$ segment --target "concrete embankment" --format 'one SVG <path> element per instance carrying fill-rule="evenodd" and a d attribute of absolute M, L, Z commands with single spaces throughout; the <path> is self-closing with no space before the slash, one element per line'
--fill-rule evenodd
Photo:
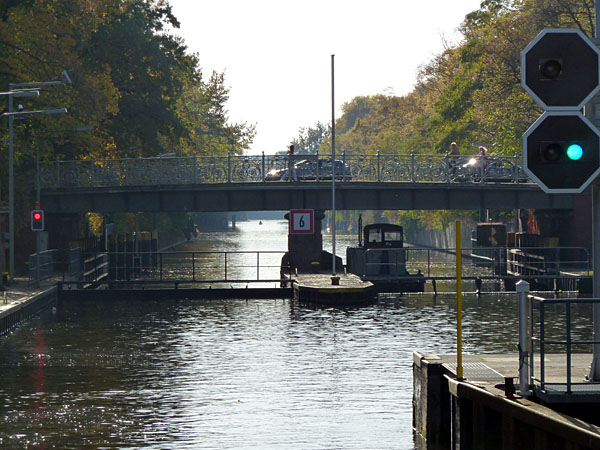
<path fill-rule="evenodd" d="M 417 247 L 440 248 L 455 248 L 456 244 L 456 232 L 454 224 L 442 229 L 427 230 L 422 229 L 417 232 L 415 236 L 411 236 L 410 243 Z M 465 221 L 464 222 L 461 228 L 461 239 L 463 248 L 471 248 L 471 238 L 472 232 L 476 229 L 477 225 L 475 222 Z"/>
<path fill-rule="evenodd" d="M 5 291 L 0 292 L 0 336 L 8 333 L 18 325 L 43 309 L 48 307 L 57 301 L 57 288 L 54 284 L 38 288 L 32 287 L 23 282 L 18 282 L 8 287 Z"/>
<path fill-rule="evenodd" d="M 463 380 L 456 380 L 456 357 L 452 355 L 442 356 L 415 352 L 413 360 L 413 427 L 427 442 L 427 449 L 476 450 L 500 449 L 563 450 L 583 450 L 600 449 L 600 427 L 585 421 L 587 417 L 597 417 L 597 404 L 577 404 L 569 411 L 565 404 L 552 407 L 515 394 L 512 386 L 518 372 L 518 355 L 465 355 L 464 360 L 465 371 Z M 574 378 L 583 379 L 583 374 L 589 370 L 590 355 L 579 355 L 573 361 Z M 562 370 L 557 363 L 556 367 L 548 367 L 548 371 Z M 564 362 L 564 358 L 555 358 L 555 360 Z"/>

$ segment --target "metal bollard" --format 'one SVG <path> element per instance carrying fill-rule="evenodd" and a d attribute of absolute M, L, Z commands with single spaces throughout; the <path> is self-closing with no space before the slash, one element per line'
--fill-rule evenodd
<path fill-rule="evenodd" d="M 529 330 L 529 315 L 528 294 L 530 290 L 530 285 L 527 281 L 520 280 L 516 285 L 516 289 L 519 299 L 519 395 L 526 396 L 532 395 L 529 389 L 529 344 L 530 342 L 528 334 Z"/>

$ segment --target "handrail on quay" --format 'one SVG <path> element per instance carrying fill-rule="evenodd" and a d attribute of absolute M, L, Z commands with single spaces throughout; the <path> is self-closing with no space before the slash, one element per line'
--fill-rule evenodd
<path fill-rule="evenodd" d="M 131 251 L 109 252 L 90 252 L 70 251 L 60 259 L 56 250 L 54 253 L 53 267 L 58 273 L 50 274 L 45 271 L 41 272 L 45 278 L 58 275 L 64 282 L 91 284 L 99 282 L 123 282 L 136 281 L 142 283 L 203 283 L 207 284 L 220 283 L 253 283 L 281 281 L 281 258 L 286 251 L 155 251 L 139 252 Z M 30 281 L 34 281 L 37 273 L 35 269 L 36 257 L 31 256 Z"/>
<path fill-rule="evenodd" d="M 461 253 L 464 259 L 476 265 L 489 267 L 493 278 L 504 275 L 508 278 L 520 277 L 520 275 L 504 274 L 508 262 L 506 256 L 510 250 L 529 255 L 526 266 L 529 271 L 535 274 L 535 278 L 550 278 L 575 276 L 572 272 L 579 272 L 587 276 L 591 275 L 591 258 L 588 250 L 584 247 L 479 247 L 475 248 L 462 248 Z M 440 256 L 444 255 L 455 254 L 456 248 L 448 248 L 440 249 L 424 247 L 410 247 L 398 248 L 398 252 L 404 252 L 405 257 L 386 261 L 382 258 L 375 257 L 366 262 L 366 267 L 388 267 L 391 273 L 397 272 L 398 268 L 404 264 L 409 271 L 421 270 L 424 276 L 428 278 L 432 276 L 431 271 L 432 266 L 446 265 L 453 270 L 455 262 L 453 258 L 442 262 Z M 366 252 L 375 255 L 389 253 L 390 249 L 371 248 Z"/>
<path fill-rule="evenodd" d="M 263 153 L 259 155 L 189 156 L 163 156 L 146 158 L 92 159 L 44 162 L 41 167 L 41 187 L 45 189 L 136 186 L 253 183 L 261 183 L 278 181 L 319 182 L 330 181 L 334 170 L 336 179 L 342 182 L 370 182 L 374 183 L 395 182 L 424 183 L 503 183 L 534 184 L 523 171 L 521 156 L 493 156 L 483 159 L 475 155 L 464 155 L 456 156 L 416 154 L 384 154 L 379 152 L 370 154 L 348 154 L 343 152 L 335 157 L 336 161 L 332 168 L 331 157 L 325 158 L 316 155 L 267 155 Z"/>
<path fill-rule="evenodd" d="M 48 270 L 36 270 L 37 258 L 31 254 L 29 268 L 30 282 L 35 282 L 38 275 L 42 278 L 58 277 L 65 281 L 96 281 L 103 276 L 111 280 L 145 279 L 190 281 L 200 283 L 212 283 L 216 280 L 231 282 L 237 277 L 241 282 L 280 278 L 281 258 L 286 251 L 154 251 L 86 252 L 76 248 L 63 253 L 53 250 L 43 254 L 52 255 L 52 265 L 48 265 Z M 420 273 L 427 279 L 454 280 L 455 263 L 452 255 L 456 249 L 441 249 L 406 247 L 398 250 L 405 256 L 386 261 L 382 258 L 376 257 L 367 262 L 367 266 L 376 269 L 386 266 L 390 274 L 400 273 L 399 268 L 402 264 L 412 274 Z M 535 278 L 551 280 L 560 278 L 567 279 L 588 276 L 591 270 L 591 262 L 586 249 L 573 247 L 548 248 L 555 257 L 530 263 L 537 268 Z M 482 267 L 470 276 L 464 276 L 464 280 L 519 279 L 522 275 L 504 273 L 501 269 L 506 262 L 492 257 L 482 262 L 480 257 L 473 257 L 469 249 L 463 249 L 464 261 Z M 478 249 L 496 254 L 506 253 L 506 249 L 494 247 Z M 542 255 L 547 248 L 530 248 L 530 253 Z M 373 255 L 377 255 L 378 249 L 369 249 Z M 40 258 L 40 264 L 46 264 L 46 258 Z M 244 276 L 231 275 L 244 271 Z M 56 273 L 49 273 L 51 266 Z M 386 271 L 376 270 L 377 273 Z"/>
<path fill-rule="evenodd" d="M 534 395 L 544 401 L 550 403 L 587 403 L 600 401 L 600 383 L 586 380 L 577 381 L 573 380 L 573 354 L 578 353 L 590 353 L 590 347 L 600 342 L 593 339 L 593 328 L 591 310 L 592 305 L 600 303 L 600 299 L 592 298 L 557 298 L 549 299 L 529 294 L 529 284 L 523 281 L 516 284 L 519 295 L 519 357 L 520 393 L 525 396 Z M 565 357 L 564 370 L 559 373 L 548 374 L 546 370 L 547 357 L 551 353 L 559 353 Z M 536 373 L 535 360 L 539 365 L 539 373 Z M 550 348 L 558 348 L 559 351 L 550 352 Z M 536 347 L 540 353 L 536 359 Z"/>

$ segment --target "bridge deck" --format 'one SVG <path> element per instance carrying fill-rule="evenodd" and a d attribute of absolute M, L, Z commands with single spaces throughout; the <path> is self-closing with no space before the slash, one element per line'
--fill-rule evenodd
<path fill-rule="evenodd" d="M 109 212 L 205 212 L 283 210 L 308 208 L 319 210 L 331 210 L 331 186 L 326 183 L 308 182 L 282 183 L 249 183 L 141 186 L 43 189 L 41 201 L 48 213 Z M 574 201 L 573 195 L 552 195 L 544 193 L 539 187 L 529 184 L 511 184 L 507 183 L 485 184 L 409 183 L 401 182 L 373 183 L 363 182 L 338 182 L 336 186 L 336 210 L 378 210 L 499 209 L 533 208 L 550 209 L 572 209 Z"/>

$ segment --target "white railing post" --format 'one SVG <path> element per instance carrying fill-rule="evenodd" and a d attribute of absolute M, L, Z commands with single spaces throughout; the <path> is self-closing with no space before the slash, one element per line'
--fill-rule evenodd
<path fill-rule="evenodd" d="M 529 369 L 530 365 L 529 358 L 530 354 L 529 317 L 529 311 L 528 296 L 530 289 L 530 284 L 523 280 L 521 280 L 515 284 L 519 300 L 519 387 L 520 395 L 527 396 L 531 394 L 529 389 L 530 379 Z"/>

